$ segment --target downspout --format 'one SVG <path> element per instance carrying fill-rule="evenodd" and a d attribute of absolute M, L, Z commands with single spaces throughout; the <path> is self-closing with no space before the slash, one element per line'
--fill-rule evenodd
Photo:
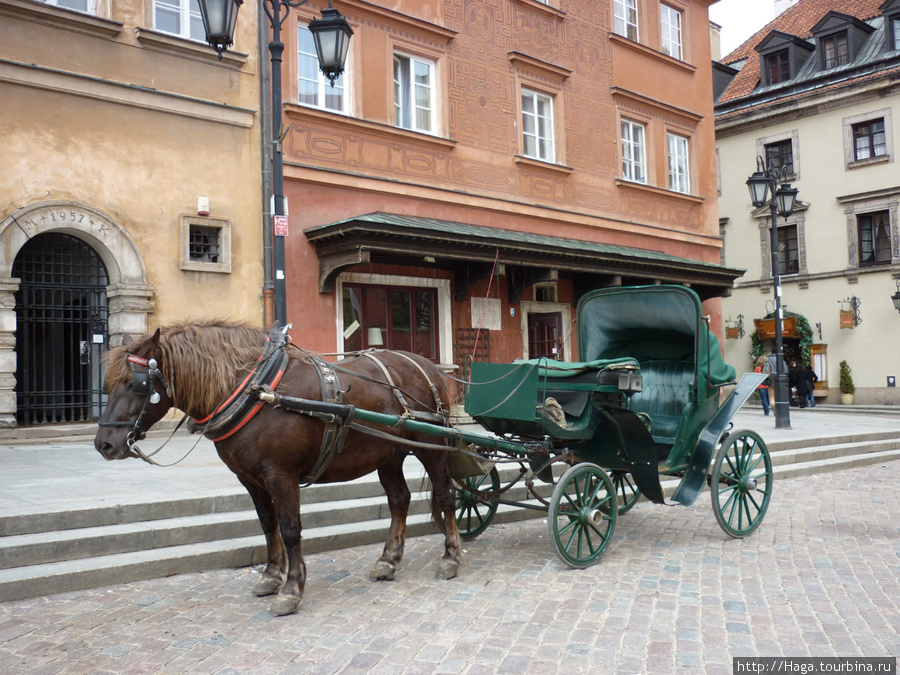
<path fill-rule="evenodd" d="M 261 175 L 262 179 L 262 195 L 264 280 L 262 289 L 263 309 L 263 326 L 267 331 L 275 321 L 274 301 L 273 260 L 272 201 L 272 169 L 271 140 L 272 136 L 271 121 L 271 86 L 268 45 L 269 40 L 268 29 L 269 21 L 265 9 L 265 0 L 258 0 L 259 63 L 260 81 L 260 110 L 262 157 Z"/>

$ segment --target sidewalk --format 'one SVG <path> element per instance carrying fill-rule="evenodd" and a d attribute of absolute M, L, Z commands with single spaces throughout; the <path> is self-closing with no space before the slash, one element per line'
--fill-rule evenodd
<path fill-rule="evenodd" d="M 4 468 L 0 477 L 0 518 L 27 514 L 72 512 L 80 509 L 150 503 L 178 498 L 242 494 L 246 491 L 219 459 L 212 443 L 204 438 L 179 432 L 154 459 L 163 464 L 179 463 L 166 467 L 153 466 L 136 459 L 105 461 L 83 434 L 74 442 L 64 437 L 50 437 L 40 444 L 8 444 L 0 435 L 0 464 Z M 900 430 L 900 407 L 875 414 L 862 409 L 852 414 L 834 411 L 839 406 L 819 406 L 813 409 L 790 409 L 791 429 L 776 429 L 774 414 L 765 417 L 759 407 L 745 406 L 734 418 L 734 429 L 753 429 L 768 443 L 783 441 L 798 441 L 810 446 L 820 439 L 849 434 Z M 140 444 L 145 453 L 151 453 L 163 443 L 170 433 L 157 432 Z M 409 471 L 417 471 L 418 464 L 412 459 L 406 463 Z M 466 427 L 478 431 L 478 426 Z"/>

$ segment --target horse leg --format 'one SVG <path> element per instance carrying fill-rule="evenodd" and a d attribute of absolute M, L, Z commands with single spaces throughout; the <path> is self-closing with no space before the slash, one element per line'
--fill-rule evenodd
<path fill-rule="evenodd" d="M 432 507 L 435 518 L 443 518 L 445 535 L 445 552 L 442 559 L 437 568 L 435 576 L 440 579 L 451 579 L 458 575 L 461 541 L 455 516 L 455 491 L 449 470 L 445 453 L 438 454 L 433 451 L 421 451 L 415 455 L 423 465 L 432 483 Z"/>
<path fill-rule="evenodd" d="M 378 470 L 379 478 L 387 496 L 389 508 L 391 515 L 391 523 L 387 539 L 381 556 L 376 562 L 370 574 L 370 578 L 377 580 L 393 580 L 397 567 L 402 557 L 404 549 L 406 532 L 406 523 L 411 497 L 402 469 L 405 453 L 397 452 L 389 461 Z"/>
<path fill-rule="evenodd" d="M 263 596 L 275 593 L 280 589 L 287 566 L 287 556 L 279 532 L 278 522 L 271 497 L 267 491 L 249 478 L 238 476 L 239 480 L 247 490 L 253 502 L 266 540 L 267 556 L 267 563 L 261 577 L 253 587 L 253 593 L 258 596 Z"/>
<path fill-rule="evenodd" d="M 306 568 L 301 549 L 300 488 L 295 482 L 286 478 L 276 476 L 266 482 L 273 499 L 281 538 L 287 557 L 288 566 L 286 579 L 270 608 L 272 614 L 278 616 L 294 613 L 300 604 L 305 586 L 306 578 Z"/>

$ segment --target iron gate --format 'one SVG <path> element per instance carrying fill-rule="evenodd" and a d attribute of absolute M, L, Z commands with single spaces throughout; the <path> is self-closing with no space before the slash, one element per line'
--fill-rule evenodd
<path fill-rule="evenodd" d="M 20 287 L 16 294 L 17 421 L 20 425 L 94 420 L 99 418 L 105 398 L 102 392 L 102 354 L 106 351 L 108 310 L 106 291 L 109 282 L 106 268 L 96 251 L 78 237 L 60 233 L 49 233 L 35 236 L 20 250 L 13 267 L 13 277 L 20 278 Z"/>

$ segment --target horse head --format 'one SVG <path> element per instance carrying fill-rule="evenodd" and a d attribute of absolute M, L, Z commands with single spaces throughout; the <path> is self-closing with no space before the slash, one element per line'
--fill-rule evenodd
<path fill-rule="evenodd" d="M 107 405 L 99 422 L 99 428 L 94 443 L 97 450 L 108 460 L 141 456 L 135 443 L 144 438 L 146 431 L 162 418 L 173 405 L 173 393 L 162 371 L 159 328 L 153 335 L 136 342 L 126 335 L 122 346 L 109 352 L 106 386 L 108 393 Z"/>

